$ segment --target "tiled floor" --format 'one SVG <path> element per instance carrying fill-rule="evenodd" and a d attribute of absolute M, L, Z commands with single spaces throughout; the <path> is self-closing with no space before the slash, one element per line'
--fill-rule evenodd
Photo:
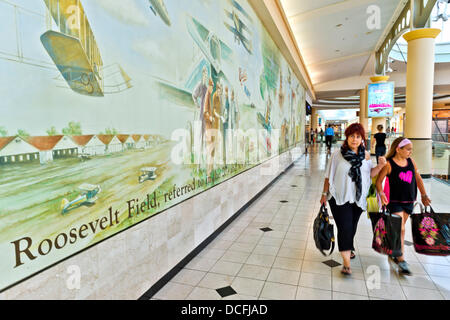
<path fill-rule="evenodd" d="M 363 300 L 394 299 L 398 300 L 417 299 L 450 300 L 450 257 L 433 257 L 416 254 L 412 246 L 405 246 L 405 256 L 413 273 L 412 277 L 398 274 L 396 267 L 387 261 L 387 257 L 377 253 L 371 249 L 372 232 L 370 222 L 365 213 L 361 216 L 356 237 L 356 257 L 352 262 L 352 277 L 345 277 L 340 272 L 341 266 L 331 267 L 323 263 L 331 259 L 341 264 L 342 260 L 336 246 L 335 252 L 330 256 L 325 257 L 316 249 L 312 235 L 312 223 L 320 207 L 319 200 L 321 194 L 327 157 L 322 147 L 316 146 L 308 156 L 304 156 L 226 229 L 152 298 L 153 299 L 186 299 L 190 300 L 215 299 L 237 300 L 242 299 L 329 299 L 338 300 L 359 299 Z M 433 179 L 427 179 L 426 187 L 433 202 L 434 211 L 450 212 L 450 205 L 448 198 L 450 187 Z M 223 297 L 215 290 L 230 287 L 237 293 Z M 412 241 L 409 221 L 405 240 Z M 271 230 L 262 231 L 263 227 Z"/>

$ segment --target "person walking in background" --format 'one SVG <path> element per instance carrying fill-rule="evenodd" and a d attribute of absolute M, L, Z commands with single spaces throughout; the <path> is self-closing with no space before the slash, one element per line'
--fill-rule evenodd
<path fill-rule="evenodd" d="M 312 128 L 310 130 L 310 138 L 311 144 L 314 144 L 315 140 L 314 142 L 314 132 Z"/>
<path fill-rule="evenodd" d="M 328 200 L 338 232 L 337 237 L 338 247 L 343 260 L 343 268 L 341 272 L 346 275 L 352 274 L 349 261 L 355 257 L 354 238 L 357 230 L 357 226 L 361 213 L 367 209 L 367 202 L 366 198 L 371 184 L 371 178 L 377 175 L 386 163 L 384 157 L 380 157 L 380 162 L 376 167 L 372 167 L 372 162 L 369 154 L 365 149 L 365 145 L 364 141 L 365 133 L 364 129 L 360 123 L 354 123 L 345 130 L 345 134 L 346 138 L 341 148 L 332 154 L 326 169 L 322 196 L 320 200 L 321 205 L 325 205 Z"/>
<path fill-rule="evenodd" d="M 321 143 L 322 143 L 324 139 L 323 140 L 324 134 L 324 132 L 322 128 L 320 130 Z"/>
<path fill-rule="evenodd" d="M 403 137 L 400 137 L 394 140 L 386 157 L 388 162 L 379 175 L 376 182 L 376 188 L 381 197 L 382 204 L 387 206 L 388 210 L 393 214 L 399 215 L 402 219 L 401 240 L 401 244 L 402 256 L 393 258 L 392 259 L 399 267 L 402 273 L 409 275 L 411 274 L 409 267 L 403 256 L 404 250 L 405 224 L 409 216 L 413 211 L 414 205 L 417 195 L 417 188 L 420 190 L 422 203 L 426 206 L 431 205 L 431 200 L 426 193 L 423 181 L 417 168 L 417 165 L 411 157 L 413 146 L 411 141 Z M 383 181 L 386 176 L 388 177 L 389 191 L 388 196 L 383 192 L 382 185 Z"/>
<path fill-rule="evenodd" d="M 375 134 L 374 137 L 376 141 L 375 151 L 377 163 L 378 165 L 378 157 L 380 156 L 384 156 L 386 153 L 386 146 L 385 144 L 386 134 L 382 132 L 383 130 L 383 124 L 382 126 L 381 124 L 377 126 L 378 133 Z"/>
<path fill-rule="evenodd" d="M 334 136 L 334 131 L 331 125 L 332 124 L 329 124 L 325 131 L 325 136 L 326 144 L 328 151 L 328 153 L 332 153 L 331 152 L 332 141 Z"/>

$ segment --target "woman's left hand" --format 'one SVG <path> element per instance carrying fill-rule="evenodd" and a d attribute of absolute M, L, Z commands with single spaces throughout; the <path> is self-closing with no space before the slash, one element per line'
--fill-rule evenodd
<path fill-rule="evenodd" d="M 379 156 L 378 159 L 378 164 L 380 167 L 384 167 L 386 165 L 386 161 L 387 162 L 385 157 L 383 156 Z"/>
<path fill-rule="evenodd" d="M 431 202 L 431 199 L 426 195 L 424 196 L 422 196 L 421 201 L 422 199 L 422 204 L 425 206 L 430 206 Z"/>

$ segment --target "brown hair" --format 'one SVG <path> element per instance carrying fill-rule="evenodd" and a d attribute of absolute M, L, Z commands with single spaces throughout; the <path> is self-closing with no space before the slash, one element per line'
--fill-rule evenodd
<path fill-rule="evenodd" d="M 365 147 L 365 132 L 364 128 L 361 124 L 357 123 L 353 123 L 345 130 L 345 134 L 346 138 L 343 144 L 343 148 L 346 149 L 348 149 L 349 148 L 348 143 L 348 137 L 353 134 L 356 133 L 360 134 L 360 135 L 362 138 L 362 142 Z"/>
<path fill-rule="evenodd" d="M 393 141 L 389 150 L 386 156 L 386 159 L 390 159 L 394 157 L 396 154 L 396 149 L 400 143 L 402 141 L 406 139 L 405 137 L 398 137 Z"/>

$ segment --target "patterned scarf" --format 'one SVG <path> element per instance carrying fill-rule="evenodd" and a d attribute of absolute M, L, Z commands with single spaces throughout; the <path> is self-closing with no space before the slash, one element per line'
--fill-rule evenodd
<path fill-rule="evenodd" d="M 348 173 L 348 174 L 352 179 L 356 186 L 356 199 L 358 202 L 361 196 L 362 188 L 362 180 L 360 167 L 362 166 L 362 162 L 365 158 L 365 149 L 361 144 L 358 149 L 358 155 L 349 148 L 345 149 L 346 148 L 341 147 L 341 153 L 345 160 L 346 160 L 352 165 Z"/>

